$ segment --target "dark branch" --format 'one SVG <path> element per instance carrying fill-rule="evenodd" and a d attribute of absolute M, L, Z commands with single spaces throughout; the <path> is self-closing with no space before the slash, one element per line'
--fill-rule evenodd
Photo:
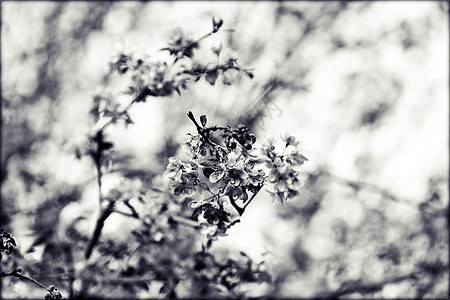
<path fill-rule="evenodd" d="M 246 208 L 252 201 L 259 192 L 261 190 L 262 186 L 263 185 L 259 186 L 258 190 L 256 191 L 255 192 L 252 196 L 247 202 L 244 206 L 243 209 L 244 211 Z"/>
<path fill-rule="evenodd" d="M 342 287 L 336 291 L 332 292 L 328 294 L 322 294 L 318 296 L 319 298 L 330 299 L 334 299 L 342 296 L 347 295 L 354 293 L 359 293 L 363 294 L 372 293 L 381 290 L 384 286 L 388 284 L 401 282 L 405 280 L 412 279 L 417 275 L 416 272 L 413 272 L 408 274 L 400 276 L 377 282 L 361 283 L 360 280 L 349 283 L 347 283 Z"/>
<path fill-rule="evenodd" d="M 197 131 L 202 138 L 209 144 L 214 147 L 219 147 L 220 149 L 224 149 L 217 144 L 211 141 L 205 133 L 206 132 L 204 128 L 199 125 L 191 111 L 189 111 L 187 115 L 192 122 L 193 122 L 196 127 Z"/>
<path fill-rule="evenodd" d="M 244 212 L 246 210 L 242 208 L 237 205 L 232 196 L 228 196 L 231 204 L 232 204 L 232 205 L 236 210 L 239 214 L 241 217 Z"/>
<path fill-rule="evenodd" d="M 87 260 L 90 256 L 94 247 L 98 241 L 100 237 L 102 229 L 106 220 L 114 210 L 113 211 L 114 205 L 114 201 L 110 201 L 107 207 L 101 213 L 97 221 L 95 229 L 86 249 L 85 256 Z"/>
<path fill-rule="evenodd" d="M 30 277 L 29 277 L 22 274 L 21 275 L 22 269 L 17 269 L 6 274 L 5 272 L 0 273 L 0 278 L 10 276 L 19 278 L 25 280 L 30 281 L 42 288 L 46 290 L 49 288 L 40 282 Z"/>

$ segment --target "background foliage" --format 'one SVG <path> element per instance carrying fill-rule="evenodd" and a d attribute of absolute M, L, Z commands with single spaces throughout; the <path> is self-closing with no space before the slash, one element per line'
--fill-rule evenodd
<path fill-rule="evenodd" d="M 448 25 L 448 6 L 447 2 L 140 2 L 16 2 L 2 1 L 2 124 L 1 167 L 2 193 L 1 226 L 13 234 L 19 248 L 14 251 L 15 262 L 3 254 L 2 271 L 7 271 L 16 263 L 28 274 L 46 284 L 54 284 L 64 296 L 77 294 L 106 297 L 142 297 L 203 295 L 213 292 L 202 286 L 203 278 L 186 278 L 184 285 L 175 282 L 180 272 L 200 262 L 206 266 L 204 276 L 214 277 L 219 264 L 226 265 L 227 257 L 240 262 L 245 270 L 247 257 L 238 253 L 243 250 L 255 264 L 263 260 L 273 282 L 243 285 L 234 295 L 292 297 L 332 296 L 376 298 L 443 298 L 448 296 Z M 115 87 L 120 83 L 104 76 L 117 43 L 158 58 L 167 55 L 160 51 L 178 27 L 191 36 L 201 36 L 211 25 L 211 16 L 220 16 L 225 22 L 223 31 L 205 41 L 196 58 L 206 61 L 215 59 L 209 48 L 223 44 L 223 56 L 237 56 L 242 65 L 253 69 L 254 80 L 243 79 L 228 86 L 218 80 L 214 86 L 202 80 L 181 94 L 136 104 L 129 112 L 135 123 L 127 128 L 119 126 L 110 129 L 109 136 L 117 148 L 117 172 L 105 174 L 104 189 L 124 185 L 121 176 L 127 176 L 131 187 L 136 177 L 146 188 L 158 186 L 157 175 L 165 171 L 169 157 L 177 154 L 185 133 L 195 131 L 185 114 L 190 110 L 219 125 L 245 123 L 261 140 L 287 132 L 297 137 L 307 158 L 300 195 L 283 207 L 274 207 L 268 193 L 260 193 L 239 222 L 210 249 L 218 261 L 191 255 L 200 249 L 202 241 L 194 229 L 181 227 L 171 242 L 172 252 L 154 246 L 136 250 L 134 257 L 128 252 L 134 245 L 131 231 L 142 223 L 117 214 L 110 215 L 102 232 L 102 243 L 88 265 L 83 264 L 84 247 L 95 225 L 97 212 L 95 170 L 89 159 L 76 159 L 76 148 L 89 132 L 89 114 L 95 89 L 102 84 Z M 9 277 L 2 279 L 2 298 L 42 297 L 42 291 L 31 284 Z M 160 268 L 159 279 L 144 288 L 148 273 L 136 274 L 138 266 L 145 270 Z M 166 218 L 160 218 L 162 232 L 169 232 Z M 134 264 L 136 270 L 118 274 L 118 270 Z M 145 211 L 160 209 L 156 206 L 141 208 Z M 193 282 L 198 284 L 196 292 L 190 289 Z M 179 206 L 173 206 L 168 214 L 175 213 Z"/>

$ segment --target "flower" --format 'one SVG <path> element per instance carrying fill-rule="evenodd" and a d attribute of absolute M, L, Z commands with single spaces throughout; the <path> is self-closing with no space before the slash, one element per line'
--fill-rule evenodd
<path fill-rule="evenodd" d="M 293 198 L 298 194 L 297 189 L 300 183 L 299 176 L 297 169 L 307 161 L 306 157 L 299 153 L 297 147 L 299 143 L 295 139 L 295 137 L 286 135 L 282 137 L 284 144 L 284 148 L 281 154 L 278 152 L 275 146 L 276 141 L 274 139 L 270 139 L 261 149 L 262 154 L 264 157 L 263 161 L 270 171 L 267 178 L 272 187 L 272 191 L 269 191 L 276 202 L 285 203 L 287 199 Z M 282 145 L 276 145 L 283 149 Z"/>
<path fill-rule="evenodd" d="M 174 181 L 181 182 L 181 177 L 183 173 L 184 165 L 179 158 L 171 157 L 169 159 L 169 163 L 166 170 L 166 175 L 171 179 Z"/>
<path fill-rule="evenodd" d="M 216 170 L 209 176 L 209 180 L 211 183 L 215 183 L 222 179 L 224 176 L 226 172 L 226 168 L 224 164 L 222 163 L 218 163 L 217 166 Z"/>
<path fill-rule="evenodd" d="M 297 146 L 299 144 L 298 140 L 297 142 L 294 136 L 285 135 L 281 137 L 284 142 L 285 142 L 286 146 L 286 147 L 291 145 L 293 146 Z"/>

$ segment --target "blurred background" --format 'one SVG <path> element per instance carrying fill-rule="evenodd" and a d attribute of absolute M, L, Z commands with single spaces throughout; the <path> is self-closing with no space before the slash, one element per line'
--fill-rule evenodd
<path fill-rule="evenodd" d="M 420 1 L 420 2 L 32 2 L 4 1 L 1 4 L 2 31 L 1 32 L 2 127 L 1 127 L 1 226 L 14 234 L 22 257 L 22 266 L 29 275 L 47 284 L 61 282 L 58 288 L 67 295 L 68 290 L 61 276 L 54 275 L 67 271 L 53 266 L 57 263 L 60 268 L 69 265 L 63 260 L 62 249 L 67 252 L 76 250 L 65 240 L 65 229 L 81 216 L 91 215 L 93 219 L 77 229 L 81 235 L 90 236 L 90 224 L 95 221 L 95 200 L 90 196 L 95 188 L 95 169 L 88 158 L 76 159 L 75 149 L 91 130 L 87 115 L 92 105 L 92 92 L 103 84 L 111 56 L 124 47 L 158 58 L 174 30 L 180 27 L 186 34 L 197 39 L 211 29 L 211 17 L 219 17 L 224 20 L 223 30 L 203 41 L 196 59 L 208 62 L 216 59 L 209 49 L 222 43 L 224 55 L 236 55 L 240 65 L 253 70 L 254 79 L 243 78 L 228 86 L 219 81 L 213 87 L 202 79 L 180 95 L 138 103 L 129 111 L 135 123 L 126 129 L 118 125 L 107 132 L 119 151 L 129 156 L 123 167 L 151 174 L 161 174 L 166 168 L 168 157 L 176 153 L 186 133 L 196 131 L 186 114 L 190 109 L 196 116 L 206 114 L 210 124 L 247 124 L 257 136 L 257 143 L 264 142 L 269 136 L 295 135 L 309 161 L 304 166 L 300 196 L 283 207 L 275 206 L 267 193 L 260 193 L 236 226 L 211 249 L 212 252 L 230 253 L 243 250 L 255 260 L 264 259 L 274 282 L 248 291 L 250 296 L 301 297 L 302 299 L 317 296 L 356 298 L 448 298 L 449 18 L 447 1 Z M 29 283 L 2 278 L 2 298 L 41 297 L 42 291 Z M 123 222 L 106 221 L 102 238 L 128 240 L 130 232 Z M 105 178 L 105 185 L 117 180 L 113 173 Z M 154 297 L 153 292 L 134 294 L 136 297 Z M 129 296 L 125 290 L 115 295 Z M 75 255 L 70 264 L 77 265 Z"/>

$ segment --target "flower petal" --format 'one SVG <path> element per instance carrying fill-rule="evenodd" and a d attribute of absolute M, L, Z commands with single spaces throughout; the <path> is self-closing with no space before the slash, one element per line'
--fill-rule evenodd
<path fill-rule="evenodd" d="M 221 170 L 213 172 L 210 176 L 209 179 L 211 183 L 215 183 L 221 179 L 225 174 L 226 173 Z"/>

